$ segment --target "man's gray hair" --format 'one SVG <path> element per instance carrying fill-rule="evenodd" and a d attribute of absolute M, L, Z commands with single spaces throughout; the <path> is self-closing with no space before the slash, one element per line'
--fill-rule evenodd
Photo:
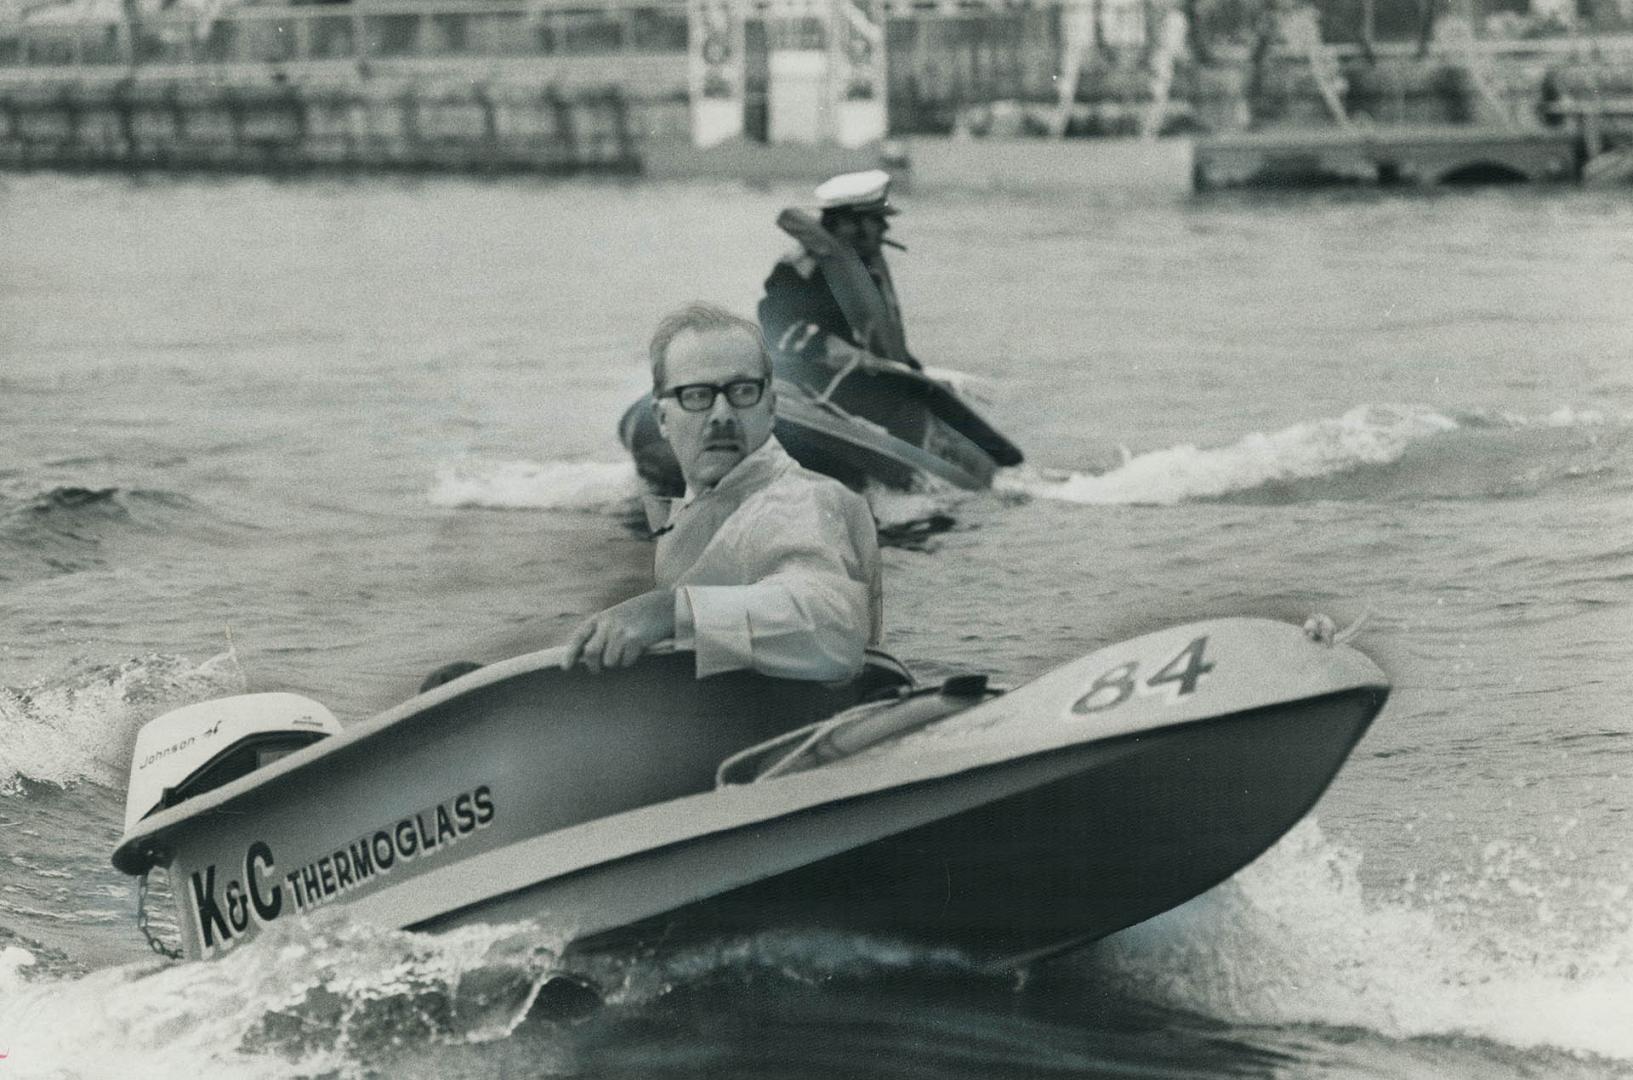
<path fill-rule="evenodd" d="M 703 302 L 694 302 L 665 316 L 660 322 L 648 346 L 654 390 L 664 390 L 666 354 L 674 338 L 683 332 L 689 331 L 700 334 L 714 332 L 742 332 L 753 340 L 760 356 L 765 377 L 769 380 L 773 374 L 771 357 L 760 328 L 756 323 L 741 317 L 721 307 Z"/>

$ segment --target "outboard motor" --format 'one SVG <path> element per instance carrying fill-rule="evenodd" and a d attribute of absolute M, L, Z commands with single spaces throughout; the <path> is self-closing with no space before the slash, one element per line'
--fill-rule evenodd
<path fill-rule="evenodd" d="M 165 713 L 144 725 L 136 739 L 130 776 L 125 817 L 126 834 L 146 816 L 228 783 L 299 749 L 343 730 L 333 714 L 324 705 L 294 693 L 273 692 L 235 696 L 193 704 Z"/>

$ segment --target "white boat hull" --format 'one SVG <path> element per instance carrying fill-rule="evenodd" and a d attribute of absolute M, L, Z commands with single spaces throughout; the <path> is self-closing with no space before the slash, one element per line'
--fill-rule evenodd
<path fill-rule="evenodd" d="M 188 956 L 211 956 L 246 941 L 268 922 L 343 902 L 360 921 L 434 931 L 474 921 L 545 919 L 588 949 L 647 934 L 706 935 L 799 925 L 838 927 L 949 944 L 996 961 L 1099 937 L 1174 906 L 1218 883 L 1266 849 L 1310 809 L 1385 700 L 1387 680 L 1357 651 L 1311 641 L 1296 628 L 1263 620 L 1227 619 L 1173 628 L 1097 651 L 1017 689 L 830 764 L 741 785 L 714 786 L 714 767 L 734 751 L 830 713 L 856 698 L 851 691 L 767 680 L 747 673 L 691 680 L 689 655 L 664 656 L 617 677 L 554 670 L 555 649 L 484 668 L 239 780 L 137 822 L 114 857 L 123 870 L 169 864 Z M 870 677 L 883 686 L 903 677 L 880 658 Z"/>

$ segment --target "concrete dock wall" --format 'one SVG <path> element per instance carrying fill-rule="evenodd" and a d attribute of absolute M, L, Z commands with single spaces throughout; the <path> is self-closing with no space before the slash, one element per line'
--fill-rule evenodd
<path fill-rule="evenodd" d="M 570 173 L 580 171 L 631 172 L 640 168 L 643 145 L 686 138 L 688 105 L 683 95 L 633 99 L 616 86 L 585 88 L 538 87 L 501 80 L 457 81 L 373 79 L 338 82 L 126 78 L 119 80 L 0 84 L 0 165 L 15 167 L 118 167 L 268 171 L 319 169 Z"/>
<path fill-rule="evenodd" d="M 612 0 L 597 10 L 501 5 L 471 0 L 457 11 L 427 0 L 405 6 L 245 4 L 204 24 L 175 14 L 127 22 L 0 26 L 0 166 L 141 167 L 248 169 L 465 169 L 483 171 L 651 170 L 660 158 L 692 172 L 709 168 L 685 155 L 690 112 L 686 8 L 670 0 Z M 894 13 L 886 23 L 888 121 L 891 137 L 945 134 L 1020 139 L 1062 129 L 1069 136 L 1125 135 L 1148 130 L 1154 84 L 1148 35 L 1137 33 L 1128 45 L 1096 45 L 1081 67 L 1074 97 L 1063 111 L 1057 95 L 1068 35 L 1063 6 L 967 7 Z M 1366 57 L 1348 45 L 1333 50 L 1345 111 L 1378 124 L 1530 125 L 1547 119 L 1550 98 L 1613 93 L 1633 68 L 1633 36 L 1588 41 L 1500 42 L 1419 54 L 1413 42 L 1382 42 Z M 1185 54 L 1176 63 L 1160 130 L 1216 135 L 1249 128 L 1324 127 L 1334 123 L 1306 55 L 1278 47 L 1255 61 L 1238 41 L 1210 49 L 1207 64 Z M 769 16 L 748 19 L 743 109 L 748 140 L 767 135 Z"/>

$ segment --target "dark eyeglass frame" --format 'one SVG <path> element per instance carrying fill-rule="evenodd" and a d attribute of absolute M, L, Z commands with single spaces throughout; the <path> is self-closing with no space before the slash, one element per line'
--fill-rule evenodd
<path fill-rule="evenodd" d="M 729 405 L 736 409 L 752 408 L 761 401 L 770 380 L 763 378 L 734 379 L 723 384 L 701 382 L 679 385 L 655 394 L 659 398 L 674 398 L 683 411 L 697 413 L 706 412 L 713 408 L 718 395 L 724 394 Z"/>

